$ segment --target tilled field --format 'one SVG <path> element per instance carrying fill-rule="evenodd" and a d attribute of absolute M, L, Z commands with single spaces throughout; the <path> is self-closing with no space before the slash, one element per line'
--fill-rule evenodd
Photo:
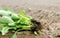
<path fill-rule="evenodd" d="M 14 11 L 18 13 L 20 9 L 21 11 L 23 9 L 26 11 L 26 15 L 28 15 L 32 16 L 32 18 L 40 22 L 41 22 L 41 23 L 43 27 L 41 31 L 39 31 L 40 33 L 40 35 L 36 36 L 30 32 L 29 31 L 19 32 L 17 34 L 18 38 L 60 38 L 60 7 L 57 1 L 57 5 L 54 3 L 53 5 L 48 5 L 50 4 L 50 3 L 48 4 L 46 5 L 42 4 L 44 5 L 40 4 L 35 4 L 34 1 L 32 5 L 32 2 L 30 5 L 31 0 L 28 4 L 28 1 L 23 2 L 25 1 L 20 2 L 22 1 L 18 2 L 18 1 L 13 2 L 15 1 L 7 1 L 1 0 L 0 3 L 0 9 L 3 8 L 8 7 L 6 8 L 10 8 Z M 4 36 L 3 37 L 0 33 L 0 38 L 11 38 L 11 35 L 14 33 L 10 33 L 8 34 Z M 51 3 L 51 4 L 53 3 L 54 2 Z M 55 2 L 56 2 L 56 1 L 55 0 Z M 42 2 L 41 1 L 41 3 L 42 3 Z M 55 4 L 55 5 L 54 6 L 54 4 Z"/>
<path fill-rule="evenodd" d="M 39 10 L 32 12 L 31 10 L 29 11 L 26 10 L 28 13 L 25 14 L 28 15 L 32 16 L 32 18 L 38 21 L 40 21 L 43 27 L 43 28 L 40 32 L 39 30 L 40 34 L 41 35 L 36 36 L 30 32 L 29 31 L 19 32 L 17 34 L 18 38 L 60 38 L 60 13 L 57 13 L 53 11 L 43 10 Z M 12 34 L 13 33 L 10 33 L 5 36 L 1 36 L 0 34 L 0 38 L 10 38 Z"/>

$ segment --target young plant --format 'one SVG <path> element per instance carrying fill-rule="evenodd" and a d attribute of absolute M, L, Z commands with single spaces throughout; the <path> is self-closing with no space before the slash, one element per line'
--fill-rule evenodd
<path fill-rule="evenodd" d="M 11 32 L 14 31 L 15 31 L 14 36 L 13 34 L 12 38 L 17 38 L 16 33 L 17 32 L 23 30 L 33 30 L 31 29 L 33 26 L 33 22 L 30 20 L 32 19 L 31 16 L 25 16 L 24 13 L 25 15 L 25 10 L 21 10 L 19 14 L 16 14 L 10 10 L 6 8 L 2 10 L 0 10 L 0 31 L 2 34 L 3 35 L 4 35 L 11 31 Z M 38 34 L 36 33 L 38 32 L 34 31 L 35 34 Z M 12 31 L 12 29 L 13 29 L 13 30 Z"/>

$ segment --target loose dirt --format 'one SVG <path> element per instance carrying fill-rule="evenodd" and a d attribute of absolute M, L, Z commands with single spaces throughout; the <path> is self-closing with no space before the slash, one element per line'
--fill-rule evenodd
<path fill-rule="evenodd" d="M 40 32 L 39 30 L 40 34 L 41 35 L 36 36 L 30 32 L 29 31 L 19 32 L 17 34 L 18 38 L 60 38 L 60 2 L 56 1 L 58 0 L 53 1 L 55 0 L 48 1 L 46 0 L 44 4 L 42 0 L 41 1 L 41 3 L 37 1 L 33 2 L 35 1 L 29 1 L 31 2 L 27 1 L 23 1 L 23 0 L 19 2 L 14 0 L 13 1 L 1 0 L 0 3 L 0 9 L 4 8 L 5 7 L 11 8 L 12 10 L 18 13 L 20 10 L 24 9 L 26 11 L 26 15 L 28 15 L 32 16 L 32 18 L 40 22 L 41 22 L 41 23 L 43 27 L 43 28 Z M 0 35 L 0 38 L 10 38 L 13 33 L 10 33 L 5 36 Z M 3 3 L 3 1 L 4 1 L 4 2 Z"/>

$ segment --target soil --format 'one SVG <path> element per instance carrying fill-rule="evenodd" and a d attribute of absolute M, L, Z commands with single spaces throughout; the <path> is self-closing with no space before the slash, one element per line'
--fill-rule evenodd
<path fill-rule="evenodd" d="M 20 10 L 24 9 L 26 11 L 26 15 L 28 15 L 32 16 L 32 18 L 40 22 L 43 27 L 41 31 L 38 32 L 41 33 L 37 36 L 36 36 L 29 31 L 18 32 L 17 34 L 18 38 L 60 38 L 60 1 L 59 3 L 60 0 L 57 1 L 57 0 L 54 1 L 54 0 L 49 1 L 51 0 L 47 0 L 43 2 L 43 0 L 40 1 L 42 2 L 38 1 L 35 0 L 35 3 L 34 0 L 33 1 L 27 1 L 21 0 L 23 1 L 19 0 L 21 1 L 17 0 L 18 1 L 12 0 L 14 1 L 1 0 L 0 3 L 0 9 L 6 7 L 10 8 L 14 11 L 18 13 Z M 4 36 L 3 37 L 0 33 L 0 38 L 11 38 L 11 35 L 14 33 L 10 33 L 8 34 Z M 47 1 L 47 2 L 46 3 L 46 1 Z"/>

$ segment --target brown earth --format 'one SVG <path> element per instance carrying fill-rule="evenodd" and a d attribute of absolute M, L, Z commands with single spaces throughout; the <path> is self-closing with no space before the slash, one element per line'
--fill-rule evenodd
<path fill-rule="evenodd" d="M 23 9 L 26 10 L 26 15 L 29 15 L 32 16 L 32 18 L 36 19 L 37 21 L 40 21 L 43 27 L 43 29 L 41 31 L 39 31 L 40 32 L 40 35 L 36 36 L 32 34 L 31 34 L 31 32 L 28 31 L 20 32 L 17 33 L 18 38 L 60 38 L 60 2 L 56 0 L 55 0 L 55 2 L 53 2 L 51 3 L 51 1 L 54 1 L 54 0 L 51 0 L 50 2 L 48 2 L 48 4 L 46 2 L 47 0 L 45 1 L 45 4 L 44 3 L 43 4 L 38 3 L 38 0 L 37 3 L 35 3 L 36 1 L 35 2 L 31 2 L 31 1 L 29 2 L 29 1 L 24 1 L 24 0 L 22 0 L 22 3 L 21 0 L 20 0 L 20 2 L 19 1 L 15 1 L 15 0 L 12 1 L 2 0 L 0 1 L 0 10 L 1 8 L 8 7 L 8 8 L 11 8 L 12 10 L 16 12 L 19 12 L 19 10 L 22 10 Z M 13 33 L 10 33 L 5 36 L 0 35 L 0 38 L 11 38 L 11 36 Z M 57 1 L 57 2 L 56 1 Z M 42 3 L 42 2 L 41 2 Z M 51 4 L 50 3 L 51 3 Z"/>

